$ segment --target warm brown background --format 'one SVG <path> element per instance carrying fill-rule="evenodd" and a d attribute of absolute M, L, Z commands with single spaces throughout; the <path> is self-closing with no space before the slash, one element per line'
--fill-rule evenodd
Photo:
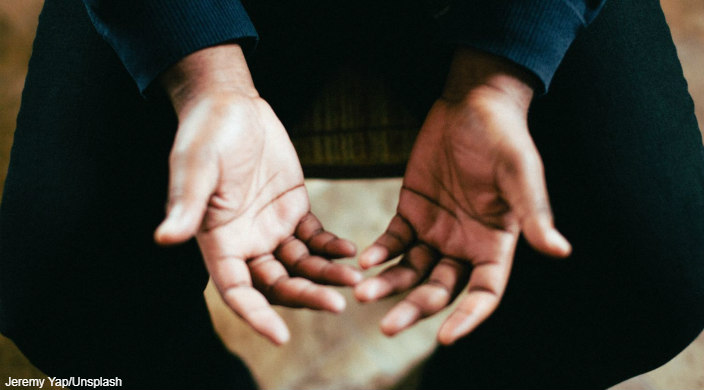
<path fill-rule="evenodd" d="M 253 334 L 224 307 L 210 288 L 206 293 L 216 327 L 226 344 L 247 360 L 265 389 L 294 388 L 389 388 L 433 347 L 433 335 L 439 324 L 437 319 L 426 322 L 416 329 L 391 340 L 383 338 L 377 330 L 378 319 L 393 302 L 384 302 L 363 307 L 351 301 L 348 310 L 341 317 L 303 311 L 280 310 L 292 328 L 293 340 L 284 348 L 275 348 Z M 328 227 L 363 245 L 370 243 L 377 232 L 381 232 L 393 212 L 400 182 L 396 180 L 334 182 L 309 180 L 308 185 L 315 210 Z M 38 14 L 42 0 L 1 0 L 0 5 L 0 193 L 4 181 L 17 111 Z M 704 64 L 704 0 L 662 0 L 696 105 L 700 124 L 704 118 L 704 72 L 699 71 Z M 704 389 L 704 334 L 686 350 L 664 367 L 616 386 L 617 389 Z M 38 377 L 42 374 L 26 361 L 10 341 L 0 336 L 0 384 L 8 377 L 23 378 Z"/>

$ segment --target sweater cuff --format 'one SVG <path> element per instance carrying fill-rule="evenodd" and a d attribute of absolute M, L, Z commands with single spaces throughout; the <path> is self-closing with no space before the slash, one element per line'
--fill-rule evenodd
<path fill-rule="evenodd" d="M 554 74 L 568 49 L 580 30 L 593 18 L 600 7 L 582 10 L 575 6 L 574 1 L 564 0 L 482 0 L 457 2 L 449 14 L 451 34 L 451 38 L 456 44 L 469 46 L 508 59 L 534 73 L 542 84 L 537 93 L 546 93 Z"/>
<path fill-rule="evenodd" d="M 246 53 L 255 46 L 258 38 L 256 30 L 239 0 L 84 0 L 89 15 L 97 31 L 113 48 L 143 94 L 160 73 L 184 57 L 200 49 L 230 41 L 237 41 Z"/>

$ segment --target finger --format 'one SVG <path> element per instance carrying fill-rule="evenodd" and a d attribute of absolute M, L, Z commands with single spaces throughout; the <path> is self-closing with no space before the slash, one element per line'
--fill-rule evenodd
<path fill-rule="evenodd" d="M 412 247 L 399 263 L 386 269 L 378 275 L 362 282 L 357 285 L 354 292 L 357 300 L 361 302 L 367 302 L 376 300 L 397 293 L 405 291 L 419 283 L 428 273 L 436 262 L 438 257 L 437 252 L 423 244 L 419 244 Z"/>
<path fill-rule="evenodd" d="M 318 285 L 304 278 L 290 278 L 282 264 L 271 255 L 266 255 L 251 261 L 249 265 L 254 285 L 271 303 L 295 308 L 302 307 L 317 310 L 325 310 L 337 313 L 342 312 L 346 306 L 346 302 L 343 296 L 335 290 Z"/>
<path fill-rule="evenodd" d="M 443 258 L 434 268 L 426 282 L 413 290 L 409 295 L 391 309 L 384 317 L 381 322 L 381 329 L 387 336 L 392 336 L 410 327 L 419 321 L 440 311 L 449 305 L 457 296 L 467 282 L 469 277 L 471 265 L 448 258 Z"/>
<path fill-rule="evenodd" d="M 360 254 L 358 262 L 363 269 L 367 269 L 383 262 L 394 258 L 402 254 L 415 239 L 415 234 L 411 226 L 406 219 L 397 214 L 392 219 L 386 231 L 369 247 Z"/>
<path fill-rule="evenodd" d="M 362 280 L 362 274 L 357 270 L 347 265 L 334 263 L 322 257 L 311 255 L 306 245 L 299 239 L 292 237 L 280 245 L 274 253 L 276 257 L 286 268 L 291 274 L 295 274 L 319 283 L 344 286 L 353 286 Z"/>
<path fill-rule="evenodd" d="M 475 263 L 470 276 L 467 295 L 462 298 L 457 307 L 443 323 L 438 333 L 438 340 L 441 344 L 449 345 L 468 334 L 487 318 L 497 307 L 507 284 L 511 263 L 509 258 L 507 261 L 500 261 L 492 260 Z"/>
<path fill-rule="evenodd" d="M 207 259 L 206 263 L 213 281 L 226 304 L 256 331 L 277 345 L 285 344 L 290 338 L 289 331 L 283 320 L 273 309 L 263 294 L 253 288 L 248 268 L 244 260 L 233 256 L 229 256 L 218 259 Z"/>
<path fill-rule="evenodd" d="M 172 153 L 170 160 L 170 170 L 167 215 L 165 219 L 155 231 L 155 241 L 160 244 L 165 245 L 180 243 L 190 239 L 196 233 L 199 228 L 211 196 L 217 184 L 217 168 L 210 157 L 193 153 L 186 152 L 184 153 Z"/>
<path fill-rule="evenodd" d="M 321 223 L 313 213 L 310 212 L 302 218 L 296 229 L 295 235 L 308 246 L 312 252 L 318 254 L 331 258 L 338 258 L 351 257 L 356 254 L 356 248 L 354 244 L 348 240 L 342 239 L 324 229 Z"/>
<path fill-rule="evenodd" d="M 505 198 L 518 217 L 523 234 L 527 241 L 537 250 L 545 254 L 556 257 L 567 257 L 571 251 L 571 245 L 554 226 L 551 209 L 549 204 L 542 162 L 537 152 L 521 152 L 521 155 L 505 165 L 500 172 L 500 185 Z"/>

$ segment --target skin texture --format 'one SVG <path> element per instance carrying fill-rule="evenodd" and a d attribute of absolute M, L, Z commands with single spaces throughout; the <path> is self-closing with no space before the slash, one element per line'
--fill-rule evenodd
<path fill-rule="evenodd" d="M 290 337 L 288 329 L 271 304 L 340 312 L 345 308 L 345 301 L 341 294 L 324 284 L 354 286 L 361 278 L 361 274 L 351 267 L 329 262 L 333 258 L 354 256 L 356 250 L 353 244 L 325 231 L 319 221 L 311 212 L 300 164 L 285 129 L 267 103 L 259 97 L 253 85 L 242 51 L 238 45 L 222 45 L 192 53 L 168 70 L 160 80 L 171 99 L 180 122 L 170 157 L 169 199 L 166 218 L 155 232 L 155 241 L 163 245 L 179 244 L 195 236 L 212 279 L 226 304 L 261 334 L 276 344 L 285 343 Z"/>
<path fill-rule="evenodd" d="M 357 300 L 367 302 L 410 291 L 381 321 L 382 331 L 391 336 L 448 306 L 465 289 L 467 293 L 439 330 L 438 341 L 448 345 L 472 331 L 496 309 L 507 283 L 517 241 L 521 232 L 535 249 L 550 256 L 568 257 L 571 246 L 554 227 L 545 186 L 542 163 L 527 128 L 527 111 L 533 95 L 533 79 L 519 68 L 499 58 L 468 49 L 457 49 L 443 94 L 432 107 L 416 141 L 405 174 L 397 211 L 385 233 L 359 256 L 361 268 L 369 268 L 401 257 L 400 261 L 377 276 L 361 282 L 361 273 L 349 267 L 331 263 L 330 259 L 355 255 L 355 245 L 324 230 L 311 211 L 299 161 L 283 126 L 266 102 L 258 96 L 239 45 L 214 46 L 191 54 L 164 73 L 160 81 L 170 97 L 180 122 L 170 159 L 170 184 L 167 217 L 155 232 L 155 240 L 162 245 L 178 244 L 195 236 L 211 276 L 225 302 L 257 331 L 278 345 L 287 341 L 290 333 L 270 304 L 341 312 L 346 306 L 343 296 L 323 284 L 354 286 Z"/>
<path fill-rule="evenodd" d="M 385 233 L 360 255 L 359 264 L 365 269 L 402 256 L 401 260 L 377 276 L 366 280 L 355 287 L 355 297 L 362 302 L 374 301 L 396 293 L 411 292 L 381 320 L 381 330 L 392 336 L 448 306 L 464 289 L 468 291 L 438 331 L 438 341 L 447 345 L 468 334 L 496 309 L 506 286 L 518 237 L 521 232 L 536 250 L 555 257 L 567 257 L 571 250 L 569 243 L 553 226 L 541 161 L 527 129 L 527 111 L 533 95 L 530 76 L 500 59 L 468 49 L 457 49 L 443 95 L 431 108 L 412 151 L 404 178 L 397 211 Z"/>

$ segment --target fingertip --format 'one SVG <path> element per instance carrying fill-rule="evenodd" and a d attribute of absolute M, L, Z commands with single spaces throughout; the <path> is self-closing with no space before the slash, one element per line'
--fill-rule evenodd
<path fill-rule="evenodd" d="M 363 280 L 364 277 L 360 271 L 352 266 L 339 264 L 331 264 L 327 273 L 317 280 L 323 284 L 341 286 L 353 287 Z"/>
<path fill-rule="evenodd" d="M 372 245 L 364 250 L 360 255 L 358 261 L 359 264 L 362 269 L 368 269 L 384 261 L 388 253 L 386 249 L 378 245 Z"/>
<path fill-rule="evenodd" d="M 548 232 L 547 237 L 547 241 L 554 251 L 554 255 L 557 257 L 564 258 L 569 256 L 572 251 L 572 247 L 568 240 L 560 233 L 554 228 Z"/>
<path fill-rule="evenodd" d="M 454 344 L 459 338 L 463 336 L 457 330 L 457 329 L 445 323 L 438 332 L 437 339 L 438 343 L 444 346 L 450 346 Z"/>
<path fill-rule="evenodd" d="M 327 257 L 338 258 L 344 258 L 353 257 L 357 254 L 357 249 L 355 245 L 351 242 L 347 240 L 338 238 L 325 245 L 324 249 L 321 254 L 323 254 Z"/>
<path fill-rule="evenodd" d="M 437 339 L 440 344 L 447 346 L 454 344 L 459 339 L 472 332 L 477 325 L 477 318 L 475 314 L 459 314 L 456 312 L 449 316 L 442 325 L 438 333 Z"/>
<path fill-rule="evenodd" d="M 164 222 L 161 223 L 155 230 L 153 234 L 153 239 L 157 244 L 162 245 L 168 245 L 168 242 L 164 234 L 162 226 L 163 226 Z"/>
<path fill-rule="evenodd" d="M 388 337 L 392 337 L 396 335 L 399 331 L 396 326 L 392 323 L 390 319 L 388 319 L 388 315 L 384 317 L 380 323 L 380 329 L 383 334 Z"/>
<path fill-rule="evenodd" d="M 547 255 L 558 258 L 564 258 L 569 256 L 572 250 L 571 244 L 554 226 L 551 219 L 547 218 L 532 218 L 526 222 L 523 232 L 526 239 L 531 245 L 535 249 Z"/>
<path fill-rule="evenodd" d="M 156 243 L 162 246 L 169 246 L 179 244 L 187 241 L 194 236 L 195 232 L 184 231 L 184 230 L 179 231 L 169 230 L 165 228 L 157 228 L 154 234 L 154 239 Z"/>
<path fill-rule="evenodd" d="M 360 302 L 364 303 L 369 302 L 375 300 L 378 296 L 381 289 L 381 285 L 379 281 L 375 279 L 369 279 L 358 284 L 354 289 L 354 295 L 356 299 Z"/>
<path fill-rule="evenodd" d="M 278 346 L 284 345 L 290 341 L 290 333 L 286 327 L 285 331 L 280 332 L 273 336 L 272 335 L 271 341 Z"/>
<path fill-rule="evenodd" d="M 365 290 L 359 288 L 359 285 L 354 288 L 354 289 L 353 293 L 356 300 L 361 303 L 366 303 L 370 301 L 370 300 Z"/>
<path fill-rule="evenodd" d="M 383 317 L 380 323 L 380 327 L 383 333 L 388 336 L 394 336 L 414 324 L 421 316 L 421 314 L 417 307 L 409 304 L 402 301 Z"/>
<path fill-rule="evenodd" d="M 364 277 L 363 277 L 362 273 L 355 269 L 351 269 L 350 275 L 345 282 L 346 285 L 352 287 L 357 285 L 362 281 Z"/>
<path fill-rule="evenodd" d="M 343 300 L 341 304 L 339 305 L 337 309 L 334 313 L 339 314 L 345 311 L 346 309 L 346 300 Z"/>
<path fill-rule="evenodd" d="M 330 307 L 330 311 L 337 314 L 341 313 L 345 310 L 346 306 L 346 302 L 345 298 L 341 295 L 340 294 L 336 294 L 336 295 L 331 301 Z"/>
<path fill-rule="evenodd" d="M 175 223 L 168 219 L 158 226 L 154 233 L 154 239 L 157 244 L 164 246 L 174 245 L 185 241 L 190 238 L 191 235 L 180 232 L 174 227 Z"/>
<path fill-rule="evenodd" d="M 270 327 L 267 332 L 266 337 L 272 342 L 278 346 L 285 344 L 290 340 L 290 331 L 281 318 L 277 316 L 276 320 L 273 320 Z"/>
<path fill-rule="evenodd" d="M 194 215 L 197 213 L 189 212 L 181 205 L 179 204 L 172 207 L 165 219 L 157 228 L 154 233 L 154 238 L 155 242 L 161 245 L 172 245 L 184 242 L 194 236 L 200 222 L 200 216 Z"/>
<path fill-rule="evenodd" d="M 364 277 L 360 271 L 350 266 L 346 265 L 336 265 L 335 274 L 330 276 L 326 278 L 322 282 L 329 285 L 345 286 L 350 287 L 354 287 L 363 280 Z"/>
<path fill-rule="evenodd" d="M 449 333 L 441 331 L 440 330 L 437 336 L 437 339 L 438 343 L 444 346 L 451 346 L 456 341 Z"/>
<path fill-rule="evenodd" d="M 352 242 L 341 238 L 340 242 L 338 250 L 339 250 L 339 254 L 344 256 L 345 257 L 351 257 L 355 256 L 357 252 L 357 248 L 355 244 Z"/>

